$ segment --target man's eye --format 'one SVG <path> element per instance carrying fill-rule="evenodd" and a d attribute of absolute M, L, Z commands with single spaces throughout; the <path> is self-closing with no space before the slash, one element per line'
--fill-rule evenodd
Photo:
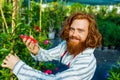
<path fill-rule="evenodd" d="M 85 30 L 78 30 L 78 32 L 83 32 Z"/>
<path fill-rule="evenodd" d="M 75 30 L 72 28 L 70 28 L 70 30 Z"/>

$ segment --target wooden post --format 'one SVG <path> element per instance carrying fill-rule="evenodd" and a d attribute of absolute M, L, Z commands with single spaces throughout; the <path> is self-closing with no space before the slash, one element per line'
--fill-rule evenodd
<path fill-rule="evenodd" d="M 16 21 L 16 17 L 17 7 L 17 0 L 13 0 L 12 13 L 12 34 L 14 32 L 16 24 L 15 21 Z"/>
<path fill-rule="evenodd" d="M 41 24 L 42 19 L 41 21 L 42 17 L 42 0 L 40 0 L 40 26 L 39 24 L 41 30 L 42 27 Z"/>

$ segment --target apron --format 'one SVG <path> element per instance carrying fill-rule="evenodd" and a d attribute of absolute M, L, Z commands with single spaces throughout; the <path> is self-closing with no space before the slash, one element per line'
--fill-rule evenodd
<path fill-rule="evenodd" d="M 66 50 L 62 55 L 60 59 L 60 61 L 56 60 L 55 60 L 44 62 L 44 64 L 41 68 L 41 71 L 47 74 L 55 74 L 63 71 L 68 69 L 70 64 L 70 61 L 68 65 L 66 65 L 62 63 L 61 62 L 64 56 L 67 52 Z"/>

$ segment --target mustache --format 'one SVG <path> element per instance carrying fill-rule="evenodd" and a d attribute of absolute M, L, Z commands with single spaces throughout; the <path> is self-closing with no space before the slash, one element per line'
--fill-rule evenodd
<path fill-rule="evenodd" d="M 74 39 L 79 40 L 81 39 L 74 36 L 70 36 L 69 39 Z"/>

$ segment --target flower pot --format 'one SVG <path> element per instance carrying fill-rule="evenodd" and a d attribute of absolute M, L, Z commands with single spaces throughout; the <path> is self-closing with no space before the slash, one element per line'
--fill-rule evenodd
<path fill-rule="evenodd" d="M 55 32 L 49 32 L 48 35 L 49 39 L 54 39 L 55 37 Z"/>

